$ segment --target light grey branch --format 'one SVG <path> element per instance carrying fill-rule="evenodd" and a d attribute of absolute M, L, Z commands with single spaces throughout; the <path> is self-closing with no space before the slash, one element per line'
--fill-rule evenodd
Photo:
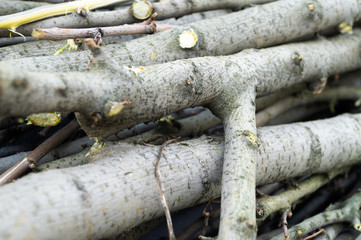
<path fill-rule="evenodd" d="M 48 41 L 44 40 L 30 43 L 27 43 L 15 46 L 11 46 L 0 48 L 0 61 L 12 60 L 20 58 L 36 57 L 41 56 L 48 56 L 54 54 L 55 50 L 59 49 L 65 45 L 64 41 L 60 42 Z M 187 15 L 177 19 L 173 18 L 155 22 L 165 24 L 177 25 L 181 25 L 203 20 L 215 17 L 225 15 L 231 12 L 228 10 L 215 10 L 201 13 L 196 13 L 189 15 Z M 103 45 L 105 45 L 123 42 L 135 39 L 139 37 L 143 37 L 145 35 L 126 35 L 128 36 L 120 35 L 122 36 L 102 37 Z M 0 46 L 3 44 L 8 44 L 9 42 L 13 42 L 12 38 L 0 38 Z M 24 37 L 15 37 L 19 41 L 24 41 Z M 84 48 L 78 48 L 78 52 L 84 50 Z M 25 38 L 31 38 L 30 36 Z"/>
<path fill-rule="evenodd" d="M 0 16 L 5 15 L 11 14 L 23 11 L 37 7 L 45 5 L 47 5 L 47 3 L 33 2 L 29 1 L 25 1 L 5 0 L 1 0 L 0 15 Z M 10 34 L 6 35 L 9 36 L 9 35 Z"/>
<path fill-rule="evenodd" d="M 334 28 L 344 21 L 352 23 L 357 16 L 361 16 L 360 3 L 356 0 L 321 0 L 317 1 L 299 0 L 284 0 L 250 8 L 224 16 L 202 21 L 144 38 L 121 44 L 109 46 L 104 49 L 116 64 L 147 65 L 200 56 L 223 55 L 235 53 L 247 48 L 255 47 L 260 48 L 279 44 L 298 39 L 305 36 L 312 36 L 319 31 L 330 28 Z M 88 52 L 83 52 L 63 56 L 31 58 L 13 61 L 9 63 L 31 70 L 44 71 L 55 71 L 86 70 L 88 65 Z M 179 36 L 183 31 L 193 29 L 198 36 L 198 43 L 192 49 L 182 49 L 179 45 Z M 309 3 L 313 6 L 310 11 Z M 222 1 L 213 0 L 217 3 Z"/>
<path fill-rule="evenodd" d="M 271 196 L 267 196 L 257 199 L 257 221 L 263 221 L 270 215 L 274 213 L 283 209 L 291 209 L 293 203 L 305 196 L 312 193 L 327 183 L 333 178 L 342 173 L 346 170 L 337 170 L 331 172 L 327 175 L 321 175 L 323 174 L 313 176 L 300 183 L 296 188 L 292 187 L 281 193 L 277 195 Z"/>
<path fill-rule="evenodd" d="M 219 239 L 256 239 L 256 218 L 254 209 L 251 208 L 256 205 L 256 195 L 255 191 L 256 185 L 256 160 L 258 144 L 256 129 L 255 108 L 255 99 L 256 95 L 254 82 L 240 83 L 234 80 L 234 84 L 230 84 L 221 95 L 219 99 L 212 103 L 211 110 L 220 115 L 224 121 L 225 135 L 225 147 L 223 168 L 222 175 L 222 187 L 220 228 L 218 235 Z"/>
<path fill-rule="evenodd" d="M 163 214 L 153 174 L 156 157 L 158 153 L 158 146 L 137 146 L 129 144 L 108 142 L 104 147 L 90 156 L 92 162 L 82 166 L 60 170 L 52 170 L 27 176 L 0 188 L 0 239 L 22 239 L 30 231 L 35 239 L 47 239 L 56 237 L 81 239 L 86 238 L 94 239 L 110 237 Z M 360 147 L 361 115 L 343 115 L 332 119 L 273 127 L 261 128 L 258 133 L 260 145 L 257 161 L 257 184 L 261 185 L 296 176 L 317 172 L 323 172 L 360 162 L 361 151 Z M 161 166 L 167 199 L 173 212 L 220 196 L 220 183 L 222 168 L 223 140 L 213 137 L 204 137 L 170 145 L 165 149 Z"/>
<path fill-rule="evenodd" d="M 325 233 L 321 234 L 321 235 L 316 237 L 314 240 L 332 240 L 336 239 L 337 236 L 346 226 L 347 225 L 340 223 L 336 224 L 333 224 L 325 227 Z"/>
<path fill-rule="evenodd" d="M 27 115 L 36 112 L 52 112 L 56 111 L 83 112 L 77 116 L 84 130 L 92 137 L 103 138 L 135 124 L 158 119 L 166 114 L 185 108 L 209 103 L 225 89 L 235 83 L 256 84 L 257 96 L 263 96 L 299 82 L 309 81 L 323 77 L 356 69 L 361 67 L 361 54 L 359 48 L 361 41 L 361 31 L 355 30 L 353 35 L 336 37 L 332 39 L 321 39 L 304 43 L 291 44 L 260 50 L 248 50 L 232 56 L 216 57 L 208 57 L 172 62 L 144 67 L 114 66 L 108 58 L 104 64 L 108 67 L 107 71 L 96 71 L 84 73 L 32 73 L 14 68 L 6 64 L 0 64 L 0 115 L 11 116 Z M 124 107 L 120 114 L 112 117 L 106 117 L 109 110 L 109 101 L 122 102 L 128 99 L 132 103 Z M 97 113 L 103 116 L 95 126 L 90 115 Z M 13 99 L 17 99 L 17 103 L 14 107 Z"/>
<path fill-rule="evenodd" d="M 331 210 L 327 209 L 325 211 L 305 220 L 289 229 L 290 239 L 295 239 L 305 235 L 316 229 L 332 223 L 338 223 L 343 222 L 351 224 L 354 229 L 360 231 L 361 227 L 360 220 L 360 215 L 359 211 L 361 206 L 361 192 L 358 192 L 353 196 L 342 203 L 338 205 L 338 207 Z M 281 234 L 273 238 L 275 240 L 283 240 L 284 238 Z"/>
<path fill-rule="evenodd" d="M 74 12 L 68 15 L 49 19 L 47 19 L 21 26 L 16 30 L 24 35 L 31 35 L 32 30 L 38 28 L 49 28 L 53 27 L 68 28 L 102 27 L 108 26 L 112 26 L 136 22 L 137 20 L 129 13 L 129 7 L 125 8 L 122 8 L 118 10 L 106 12 L 92 12 L 85 18 Z M 221 1 L 217 0 L 194 0 L 190 2 L 186 0 L 173 0 L 171 1 L 166 1 L 153 3 L 154 11 L 159 15 L 158 19 L 166 19 L 176 17 L 180 17 L 188 14 L 218 9 L 233 8 L 239 8 L 246 5 L 269 2 L 273 0 L 244 0 L 241 4 L 239 0 L 225 0 Z M 0 36 L 4 37 L 8 36 L 8 32 L 3 30 L 4 31 L 0 31 Z"/>

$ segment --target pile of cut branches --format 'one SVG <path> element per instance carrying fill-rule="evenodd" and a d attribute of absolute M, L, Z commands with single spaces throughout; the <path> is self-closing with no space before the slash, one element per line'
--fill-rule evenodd
<path fill-rule="evenodd" d="M 360 209 L 361 205 L 360 179 L 361 147 L 361 29 L 357 28 L 361 15 L 361 2 L 357 0 L 198 0 L 128 1 L 124 0 L 32 1 L 4 0 L 0 9 L 0 223 L 0 239 L 160 239 L 162 226 L 166 226 L 169 239 L 325 239 L 357 238 L 361 229 Z"/>

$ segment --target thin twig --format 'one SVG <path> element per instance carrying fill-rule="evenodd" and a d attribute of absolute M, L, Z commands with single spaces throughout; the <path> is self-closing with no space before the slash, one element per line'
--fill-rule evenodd
<path fill-rule="evenodd" d="M 70 123 L 49 138 L 35 149 L 28 155 L 16 164 L 1 175 L 0 176 L 0 186 L 12 181 L 24 173 L 28 170 L 34 168 L 36 163 L 51 150 L 63 142 L 67 138 L 76 130 L 80 127 L 80 126 L 76 119 L 73 119 Z"/>
<path fill-rule="evenodd" d="M 281 221 L 280 223 L 282 227 L 284 234 L 285 239 L 288 239 L 289 237 L 288 231 L 288 227 L 286 226 L 288 226 L 287 219 L 291 213 L 290 210 L 291 209 L 286 209 L 288 210 L 285 210 L 281 217 Z"/>
<path fill-rule="evenodd" d="M 153 14 L 149 19 L 139 24 L 134 24 L 130 25 L 126 24 L 117 26 L 91 28 L 75 29 L 57 28 L 57 27 L 45 29 L 34 29 L 32 36 L 39 40 L 43 39 L 52 40 L 60 40 L 80 38 L 95 38 L 101 36 L 101 37 L 122 35 L 139 34 L 149 34 L 164 31 L 175 27 L 175 26 L 164 24 L 157 24 L 153 21 L 157 14 Z"/>
<path fill-rule="evenodd" d="M 157 186 L 160 196 L 160 198 L 163 208 L 165 212 L 168 228 L 169 234 L 169 239 L 172 240 L 176 240 L 171 217 L 168 205 L 167 204 L 162 184 L 160 180 L 160 174 L 159 165 L 162 153 L 164 147 L 179 140 L 179 138 L 175 138 L 177 139 L 172 139 L 167 141 L 163 143 L 159 151 L 156 162 L 155 167 L 154 173 L 155 175 Z"/>
<path fill-rule="evenodd" d="M 210 214 L 211 213 L 207 211 L 208 206 L 210 206 L 211 202 L 212 201 L 208 201 L 208 202 L 204 208 L 203 211 L 203 215 L 204 219 L 203 226 L 201 233 L 201 234 L 203 237 L 206 233 L 209 221 Z"/>
<path fill-rule="evenodd" d="M 322 228 L 322 229 L 315 233 L 305 238 L 301 238 L 301 240 L 308 240 L 313 238 L 324 232 L 326 232 L 325 229 Z"/>

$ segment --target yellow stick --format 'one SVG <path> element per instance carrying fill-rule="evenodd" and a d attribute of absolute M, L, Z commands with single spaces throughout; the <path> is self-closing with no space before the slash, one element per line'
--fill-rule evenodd
<path fill-rule="evenodd" d="M 29 10 L 5 16 L 0 18 L 0 29 L 7 29 L 15 31 L 18 26 L 28 23 L 36 21 L 42 19 L 50 17 L 69 13 L 75 11 L 79 8 L 82 8 L 88 11 L 89 10 L 109 5 L 114 3 L 118 3 L 127 1 L 129 0 L 80 0 L 76 1 L 58 4 L 43 6 Z"/>

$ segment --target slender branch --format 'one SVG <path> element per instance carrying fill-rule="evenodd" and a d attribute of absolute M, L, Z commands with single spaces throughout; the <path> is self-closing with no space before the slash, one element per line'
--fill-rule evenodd
<path fill-rule="evenodd" d="M 0 186 L 12 181 L 27 171 L 27 170 L 35 168 L 35 164 L 52 149 L 57 146 L 70 136 L 74 131 L 80 127 L 77 121 L 74 119 L 67 125 L 44 142 L 35 149 L 28 155 L 0 176 Z"/>
<path fill-rule="evenodd" d="M 153 23 L 146 25 L 135 24 L 131 25 L 123 25 L 112 27 L 87 28 L 85 29 L 65 29 L 61 28 L 39 29 L 34 29 L 32 36 L 39 40 L 41 39 L 54 40 L 62 40 L 78 38 L 93 38 L 97 35 L 100 34 L 105 37 L 108 36 L 124 35 L 139 34 L 149 34 L 164 31 L 175 27 L 175 26 L 163 24 L 157 24 L 153 22 Z"/>
<path fill-rule="evenodd" d="M 290 209 L 286 209 L 283 214 L 282 213 L 280 224 L 281 222 L 282 229 L 284 233 L 284 238 L 287 239 L 289 238 L 288 229 L 288 227 L 287 218 L 291 216 L 292 215 L 292 211 L 291 213 Z"/>
<path fill-rule="evenodd" d="M 64 43 L 60 42 L 48 41 L 44 40 L 40 42 L 36 41 L 31 43 L 27 43 L 15 46 L 11 46 L 0 48 L 0 60 L 4 61 L 7 60 L 12 60 L 20 58 L 32 57 L 41 56 L 48 56 L 54 54 L 54 49 L 58 49 L 62 47 Z M 224 10 L 216 10 L 200 13 L 196 13 L 189 15 L 187 15 L 177 19 L 174 18 L 161 21 L 157 21 L 158 24 L 173 25 L 177 26 L 215 17 L 222 16 L 230 13 L 230 11 Z M 104 45 L 117 44 L 141 37 L 145 35 L 119 35 L 121 36 L 103 37 L 102 39 Z M 8 38 L 1 38 L 0 42 L 8 43 L 12 38 L 6 37 Z M 79 46 L 77 52 L 88 50 Z M 24 41 L 24 38 L 20 37 L 19 40 Z"/>
<path fill-rule="evenodd" d="M 359 210 L 361 206 L 361 192 L 359 192 L 349 199 L 338 205 L 339 207 L 335 208 L 332 210 L 327 210 L 324 212 L 316 215 L 292 227 L 289 231 L 291 239 L 294 239 L 303 235 L 307 234 L 312 231 L 319 228 L 332 223 L 347 222 L 353 225 L 355 229 L 360 231 L 361 227 Z M 283 239 L 283 236 L 279 235 L 273 239 L 278 240 Z"/>
<path fill-rule="evenodd" d="M 324 234 L 321 235 L 316 237 L 315 240 L 335 240 L 338 235 L 346 226 L 345 224 L 331 224 L 333 225 L 326 226 L 324 229 Z"/>
<path fill-rule="evenodd" d="M 298 188 L 291 188 L 283 192 L 278 195 L 270 196 L 266 196 L 257 200 L 257 217 L 259 221 L 263 221 L 270 215 L 282 209 L 290 208 L 292 203 L 313 192 L 321 187 L 330 181 L 334 177 L 343 172 L 338 170 L 336 171 L 329 174 L 331 175 L 321 175 L 323 174 L 313 176 L 299 184 Z"/>
<path fill-rule="evenodd" d="M 313 238 L 314 238 L 320 234 L 325 232 L 326 230 L 322 228 L 323 229 L 321 229 L 318 231 L 314 233 L 309 236 L 305 237 L 307 238 L 303 238 L 300 240 L 309 240 Z"/>
<path fill-rule="evenodd" d="M 171 216 L 168 205 L 166 199 L 163 186 L 160 177 L 161 179 L 161 174 L 159 169 L 159 165 L 163 150 L 166 146 L 177 141 L 177 139 L 171 139 L 162 144 L 158 154 L 155 166 L 154 173 L 160 198 L 166 217 L 169 235 L 169 239 L 172 240 L 176 240 L 172 222 Z"/>

